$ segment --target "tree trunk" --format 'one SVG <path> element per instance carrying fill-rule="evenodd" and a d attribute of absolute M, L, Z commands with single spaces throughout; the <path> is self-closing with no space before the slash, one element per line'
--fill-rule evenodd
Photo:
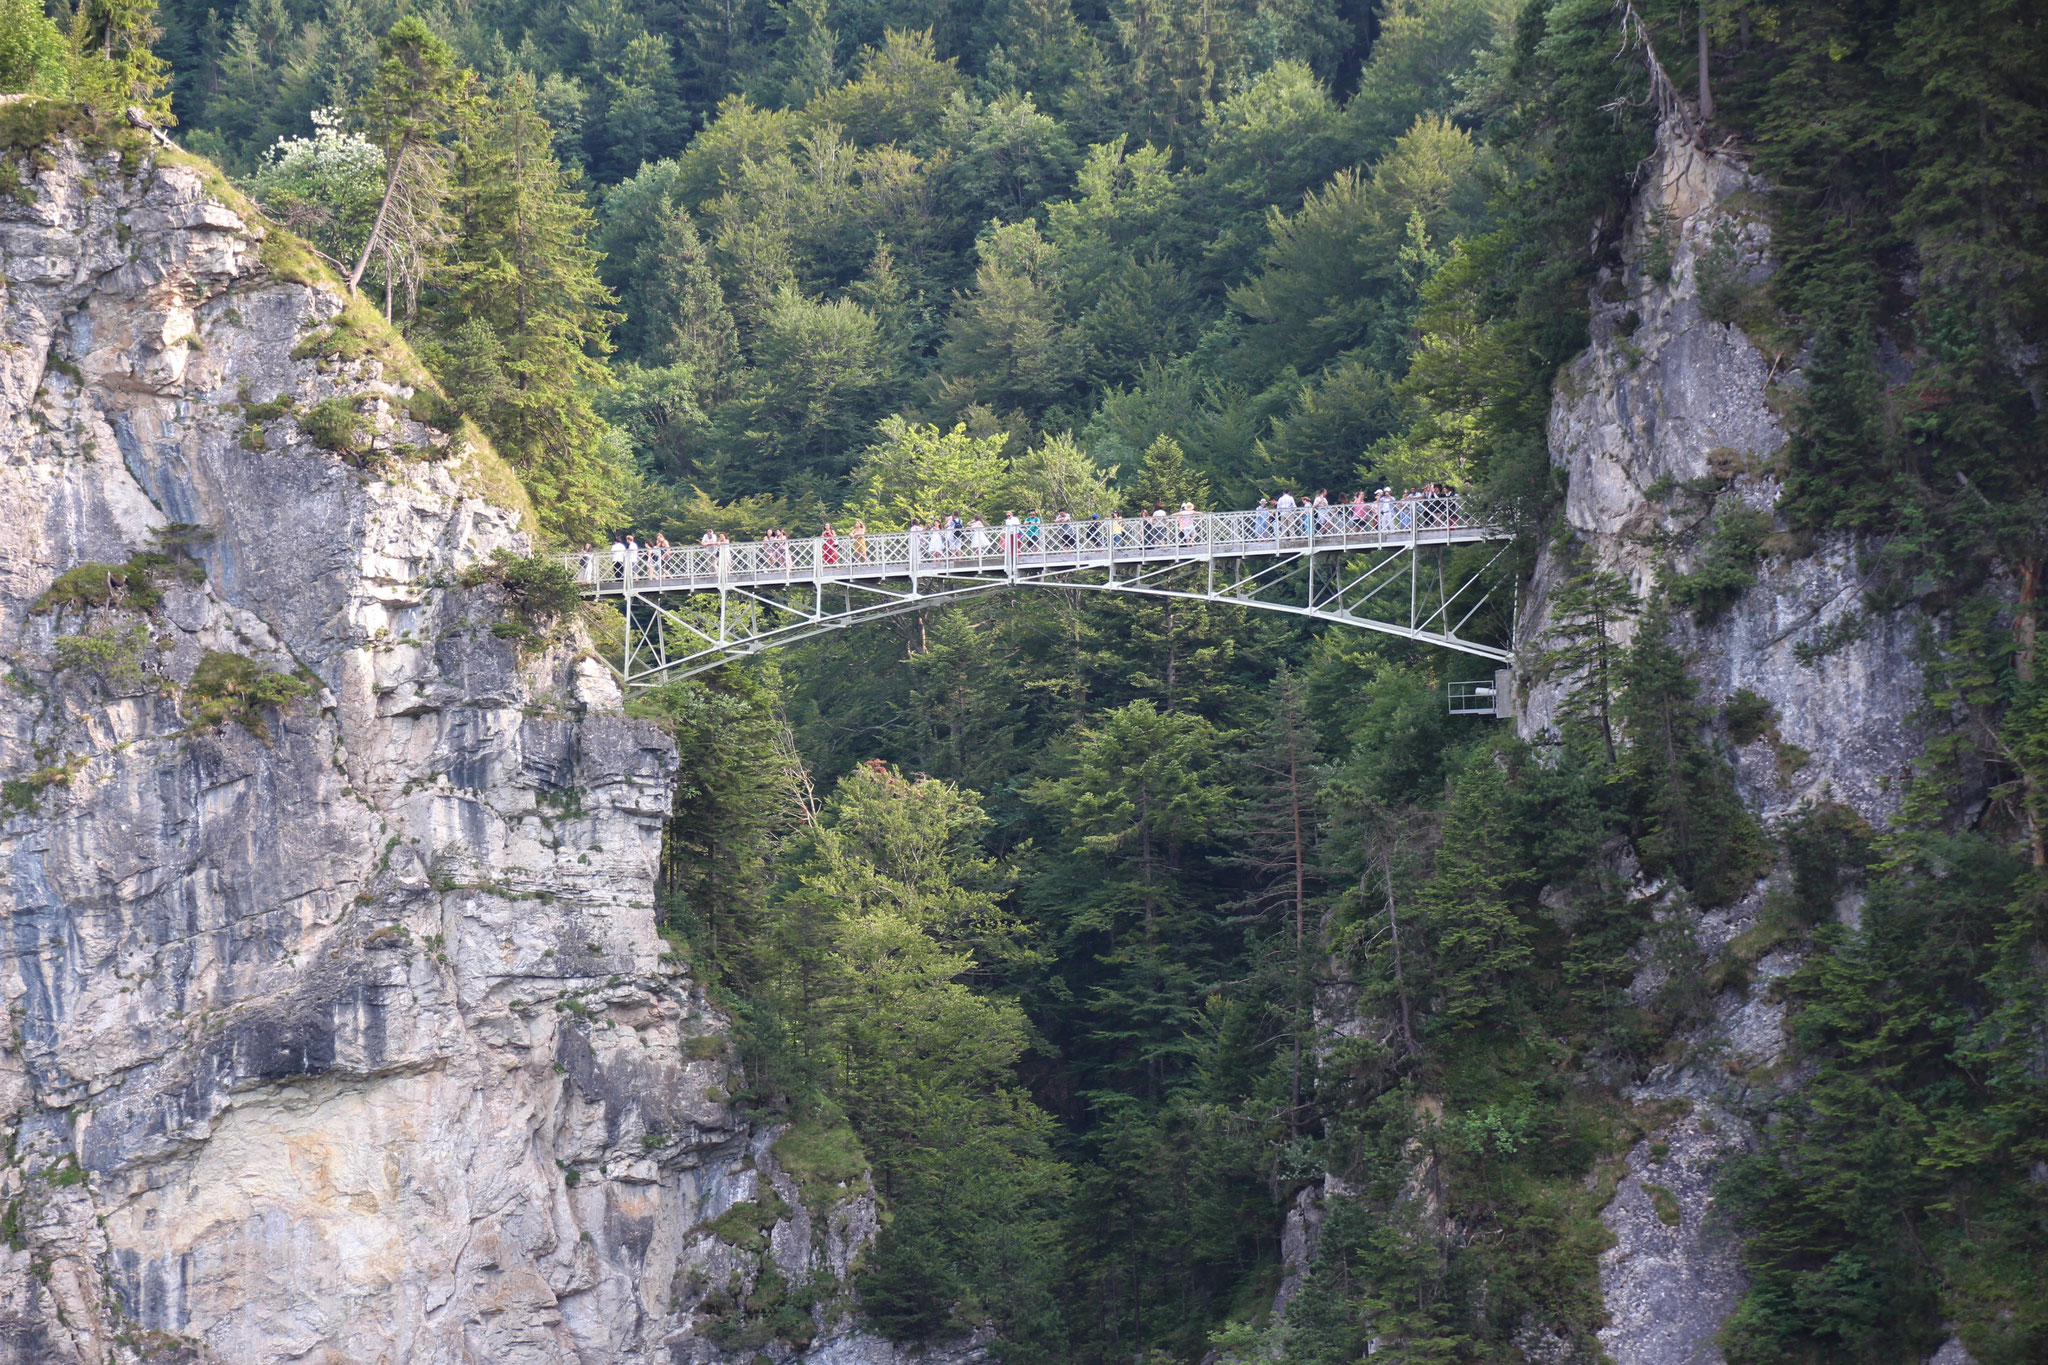
<path fill-rule="evenodd" d="M 2014 671 L 2023 686 L 2032 684 L 2036 676 L 2038 628 L 2037 599 L 2042 559 L 2037 555 L 2019 561 L 2020 583 L 2014 625 L 2015 648 Z M 2040 777 L 2031 765 L 2021 761 L 2024 810 L 2033 865 L 2038 869 L 2048 868 L 2048 829 L 2043 829 L 2042 808 L 2044 803 Z"/>
<path fill-rule="evenodd" d="M 402 139 L 388 166 L 386 186 L 370 231 L 354 268 L 350 273 L 346 282 L 349 295 L 354 297 L 373 253 L 380 244 L 406 158 L 410 150 L 410 142 Z"/>
<path fill-rule="evenodd" d="M 1700 118 L 1703 124 L 1713 120 L 1715 109 L 1710 79 L 1710 43 L 1708 27 L 1708 14 L 1706 0 L 1701 0 L 1699 12 L 1698 45 L 1698 89 Z"/>

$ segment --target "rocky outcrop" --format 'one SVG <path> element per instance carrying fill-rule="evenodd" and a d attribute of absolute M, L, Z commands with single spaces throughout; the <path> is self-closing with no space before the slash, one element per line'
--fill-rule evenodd
<path fill-rule="evenodd" d="M 1631 225 L 1624 263 L 1601 280 L 1591 313 L 1592 345 L 1560 375 L 1549 431 L 1553 462 L 1566 475 L 1565 542 L 1545 547 L 1516 632 L 1530 653 L 1520 672 L 1524 736 L 1552 730 L 1558 704 L 1575 679 L 1545 675 L 1535 666 L 1557 591 L 1578 571 L 1601 568 L 1622 574 L 1646 597 L 1662 565 L 1682 572 L 1695 568 L 1719 521 L 1744 508 L 1769 514 L 1777 502 L 1785 431 L 1777 412 L 1801 383 L 1796 356 L 1769 355 L 1736 324 L 1709 318 L 1701 287 L 1737 292 L 1771 273 L 1765 185 L 1734 158 L 1666 137 L 1651 167 Z M 1893 811 L 1915 750 L 1909 719 L 1922 694 L 1908 618 L 1865 616 L 1854 545 L 1846 535 L 1806 541 L 1780 526 L 1767 543 L 1756 581 L 1720 619 L 1702 628 L 1680 613 L 1674 631 L 1707 700 L 1722 701 L 1745 688 L 1771 705 L 1771 726 L 1734 755 L 1746 799 L 1768 819 L 1808 802 L 1838 801 L 1879 822 Z"/>
<path fill-rule="evenodd" d="M 641 1362 L 814 1355 L 841 1363 L 895 1355 L 851 1331 L 841 1287 L 875 1220 L 865 1189 L 842 1188 L 807 1210 L 763 1133 L 737 1113 L 723 1021 L 655 928 L 652 885 L 674 756 L 662 735 L 622 714 L 620 692 L 572 625 L 535 649 L 473 567 L 526 544 L 512 486 L 485 446 L 420 421 L 436 411 L 399 342 L 263 230 L 206 167 L 140 143 L 96 152 L 64 142 L 6 152 L 23 191 L 0 201 L 0 682 L 0 988 L 11 1026 L 0 1049 L 0 1362 Z M 755 1322 L 768 1266 L 817 1302 L 771 1336 Z"/>
<path fill-rule="evenodd" d="M 1545 675 L 1538 662 L 1558 591 L 1580 572 L 1617 572 L 1646 598 L 1661 570 L 1694 570 L 1725 518 L 1774 512 L 1786 432 L 1777 413 L 1800 383 L 1796 355 L 1773 354 L 1727 317 L 1729 305 L 1772 272 L 1766 186 L 1735 157 L 1668 136 L 1661 142 L 1635 210 L 1623 263 L 1601 281 L 1592 310 L 1592 346 L 1560 375 L 1549 431 L 1553 462 L 1565 472 L 1564 531 L 1542 551 L 1518 626 L 1521 733 L 1536 738 L 1554 731 L 1559 704 L 1577 679 Z M 1754 583 L 1707 625 L 1679 613 L 1672 631 L 1706 702 L 1722 706 L 1744 690 L 1768 706 L 1753 735 L 1720 734 L 1746 804 L 1769 821 L 1821 803 L 1841 804 L 1878 827 L 1893 814 L 1917 747 L 1912 715 L 1923 694 L 1909 615 L 1866 616 L 1855 547 L 1845 536 L 1808 540 L 1752 515 L 1752 526 L 1769 526 Z M 1601 1346 L 1619 1365 L 1693 1365 L 1722 1359 L 1714 1338 L 1743 1291 L 1738 1242 L 1713 1208 L 1717 1168 L 1752 1139 L 1740 1115 L 1745 1087 L 1783 1082 L 1784 1010 L 1768 987 L 1798 964 L 1782 949 L 1756 961 L 1746 984 L 1723 989 L 1681 1043 L 1680 1057 L 1626 1092 L 1648 1114 L 1665 1116 L 1630 1153 L 1603 1218 L 1615 1239 L 1600 1261 L 1608 1323 Z M 1667 888 L 1636 881 L 1635 893 L 1655 902 L 1659 920 L 1706 962 L 1755 925 L 1770 882 L 1735 905 L 1701 912 Z M 1654 990 L 1663 969 L 1646 963 L 1637 991 Z"/>

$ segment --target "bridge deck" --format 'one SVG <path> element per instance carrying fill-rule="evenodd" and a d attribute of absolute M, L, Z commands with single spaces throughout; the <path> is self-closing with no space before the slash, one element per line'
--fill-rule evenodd
<path fill-rule="evenodd" d="M 1162 519 L 1129 517 L 943 533 L 935 547 L 931 533 L 887 532 L 710 546 L 648 547 L 564 556 L 587 596 L 705 591 L 920 578 L 1014 576 L 1020 572 L 1081 568 L 1158 567 L 1179 563 L 1477 543 L 1507 538 L 1499 528 L 1465 523 L 1454 496 L 1369 507 L 1361 520 L 1347 504 L 1328 508 L 1175 514 Z"/>

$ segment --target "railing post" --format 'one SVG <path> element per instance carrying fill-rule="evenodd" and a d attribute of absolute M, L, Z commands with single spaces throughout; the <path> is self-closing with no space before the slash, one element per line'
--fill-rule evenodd
<path fill-rule="evenodd" d="M 1416 629 L 1417 605 L 1417 590 L 1419 575 L 1419 550 L 1418 535 L 1419 515 L 1410 515 L 1410 522 L 1411 603 L 1409 629 Z"/>
<path fill-rule="evenodd" d="M 922 537 L 914 527 L 906 532 L 908 554 L 907 559 L 912 597 L 920 596 L 919 581 L 920 541 Z"/>

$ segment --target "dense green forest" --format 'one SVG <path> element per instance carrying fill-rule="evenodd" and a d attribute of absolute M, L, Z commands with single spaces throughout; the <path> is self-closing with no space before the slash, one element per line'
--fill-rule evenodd
<path fill-rule="evenodd" d="M 1918 1360 L 1956 1329 L 1984 1365 L 2048 1353 L 2048 913 L 2048 689 L 2036 661 L 2034 603 L 2048 510 L 2042 347 L 2048 339 L 2048 19 L 2024 0 L 1765 3 L 1567 0 L 585 0 L 78 0 L 0 0 L 0 88 L 156 109 L 402 327 L 447 394 L 520 472 L 550 538 L 814 529 L 825 517 L 1071 509 L 1451 480 L 1525 531 L 1521 564 L 1556 524 L 1544 424 L 1557 367 L 1585 346 L 1591 290 L 1643 287 L 1614 269 L 1659 113 L 1766 174 L 1779 273 L 1713 304 L 1805 376 L 1788 401 L 1783 540 L 1855 532 L 1871 611 L 1920 613 L 1928 746 L 1901 822 L 1881 833 L 1833 804 L 1766 828 L 1737 801 L 1726 740 L 1770 725 L 1754 697 L 1709 706 L 1685 671 L 1678 621 L 1710 622 L 1754 579 L 1768 525 L 1726 517 L 1694 575 L 1668 574 L 1650 600 L 1590 570 L 1567 588 L 1533 666 L 1582 679 L 1559 741 L 1535 745 L 1444 709 L 1445 656 L 1218 610 L 1049 593 L 903 617 L 635 700 L 678 738 L 683 766 L 662 877 L 664 928 L 735 1016 L 754 1108 L 792 1120 L 796 1164 L 870 1163 L 888 1218 L 858 1280 L 869 1321 L 903 1341 L 985 1330 L 1003 1361 L 1356 1361 L 1512 1360 L 1541 1340 L 1593 1358 L 1602 1203 L 1622 1152 L 1667 1117 L 1618 1098 L 1775 945 L 1807 948 L 1788 982 L 1801 1084 L 1744 1077 L 1759 1143 L 1722 1180 L 1752 1279 L 1723 1345 L 1734 1362 Z M 1781 868 L 1756 928 L 1711 960 L 1625 887 L 1628 858 L 1697 907 L 1724 905 Z M 1270 1321 L 1283 1209 L 1333 1175 L 1319 1255 L 1282 1325 Z M 806 1285 L 716 1301 L 729 1345 L 804 1339 Z M 1669 969 L 1653 999 L 1626 989 L 1648 954 Z"/>

